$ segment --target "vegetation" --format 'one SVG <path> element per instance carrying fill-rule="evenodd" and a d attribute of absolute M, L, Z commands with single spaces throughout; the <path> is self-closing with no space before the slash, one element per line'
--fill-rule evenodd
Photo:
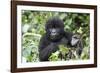
<path fill-rule="evenodd" d="M 84 47 L 83 52 L 81 56 L 81 58 L 82 60 L 87 59 L 89 59 L 89 54 L 90 50 L 89 52 L 90 45 L 89 47 L 90 40 L 89 35 L 90 37 L 89 25 L 90 19 L 90 15 L 87 13 L 79 13 L 63 12 L 54 12 L 38 11 L 22 10 L 22 25 L 21 23 L 22 27 L 22 59 L 23 57 L 22 61 L 29 62 L 39 62 L 39 56 L 38 47 L 40 39 L 45 32 L 45 24 L 48 19 L 53 17 L 55 16 L 59 16 L 59 18 L 60 18 L 64 21 L 65 29 L 64 27 L 65 31 L 67 31 L 80 34 L 82 39 L 83 45 Z M 61 52 L 65 55 L 67 52 L 68 54 L 69 48 L 65 48 L 64 46 L 59 46 L 61 47 L 62 47 L 62 48 L 54 53 L 52 53 L 52 54 L 49 58 L 50 61 L 58 61 L 62 59 L 59 59 L 59 53 Z M 76 55 L 73 59 L 73 60 L 77 59 Z M 63 57 L 63 60 L 67 60 L 69 59 L 64 59 Z"/>

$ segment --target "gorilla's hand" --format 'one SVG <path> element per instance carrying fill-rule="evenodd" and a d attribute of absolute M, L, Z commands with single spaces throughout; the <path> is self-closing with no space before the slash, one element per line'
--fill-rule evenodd
<path fill-rule="evenodd" d="M 40 60 L 43 61 L 47 61 L 47 60 L 51 54 L 52 53 L 57 51 L 58 49 L 58 47 L 56 43 L 50 43 L 49 45 L 42 50 L 41 49 L 40 56 Z"/>

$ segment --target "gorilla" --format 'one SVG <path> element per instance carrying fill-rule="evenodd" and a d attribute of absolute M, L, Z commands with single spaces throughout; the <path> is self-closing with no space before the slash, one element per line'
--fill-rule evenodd
<path fill-rule="evenodd" d="M 48 59 L 52 53 L 57 52 L 55 51 L 59 50 L 59 47 L 58 47 L 60 44 L 67 45 L 71 47 L 75 47 L 77 45 L 80 47 L 77 49 L 77 53 L 79 57 L 80 56 L 82 52 L 83 47 L 82 44 L 82 43 L 79 36 L 74 34 L 73 33 L 64 31 L 64 24 L 63 22 L 60 18 L 56 17 L 55 17 L 50 19 L 46 22 L 45 29 L 46 33 L 44 34 L 40 40 L 39 45 L 39 57 L 40 61 L 48 61 Z"/>

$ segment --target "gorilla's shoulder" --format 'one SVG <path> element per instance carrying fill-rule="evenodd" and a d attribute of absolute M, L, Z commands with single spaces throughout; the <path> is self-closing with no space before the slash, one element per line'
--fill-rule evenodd
<path fill-rule="evenodd" d="M 46 34 L 43 34 L 40 40 L 41 41 L 48 41 L 48 38 Z"/>

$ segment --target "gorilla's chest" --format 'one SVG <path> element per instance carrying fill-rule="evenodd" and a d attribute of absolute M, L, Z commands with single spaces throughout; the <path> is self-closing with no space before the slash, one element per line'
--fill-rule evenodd
<path fill-rule="evenodd" d="M 68 45 L 68 41 L 64 36 L 62 39 L 56 42 L 53 43 L 56 43 L 59 47 L 59 45 L 63 45 L 67 47 Z"/>

